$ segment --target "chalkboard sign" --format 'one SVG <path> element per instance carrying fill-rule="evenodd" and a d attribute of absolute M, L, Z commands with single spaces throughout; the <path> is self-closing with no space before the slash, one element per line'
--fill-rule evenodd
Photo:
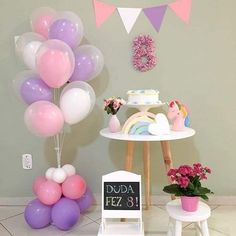
<path fill-rule="evenodd" d="M 140 210 L 140 187 L 139 189 L 140 182 L 104 182 L 104 204 L 104 210 Z"/>
<path fill-rule="evenodd" d="M 142 215 L 141 182 L 141 176 L 130 172 L 124 171 L 118 171 L 102 176 L 102 218 L 137 218 L 141 219 Z"/>

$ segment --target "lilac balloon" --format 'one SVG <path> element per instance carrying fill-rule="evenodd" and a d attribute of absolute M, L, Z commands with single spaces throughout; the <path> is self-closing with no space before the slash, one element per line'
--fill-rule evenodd
<path fill-rule="evenodd" d="M 68 80 L 73 81 L 84 81 L 91 80 L 94 78 L 101 72 L 104 65 L 104 58 L 100 50 L 94 46 L 92 45 L 82 45 L 76 49 L 74 53 L 75 57 L 75 66 L 74 71 L 70 79 Z"/>
<path fill-rule="evenodd" d="M 79 52 L 80 53 L 75 53 L 75 68 L 73 73 L 70 79 L 71 83 L 73 81 L 86 81 L 90 79 L 92 74 L 94 73 L 95 67 L 93 60 L 85 53 Z"/>
<path fill-rule="evenodd" d="M 53 224 L 57 227 L 62 230 L 68 230 L 76 224 L 80 216 L 80 210 L 78 205 L 76 202 L 76 201 L 66 198 L 62 198 L 53 206 L 52 210 L 52 214 L 51 215 Z"/>
<path fill-rule="evenodd" d="M 77 29 L 76 24 L 71 21 L 67 19 L 59 19 L 55 21 L 54 21 L 50 27 L 49 32 L 49 39 L 57 39 L 63 41 L 67 44 L 72 48 L 73 48 L 77 45 L 79 36 L 79 33 Z"/>
<path fill-rule="evenodd" d="M 43 80 L 41 80 L 39 76 L 35 75 L 32 75 L 32 76 L 25 80 L 22 84 L 20 88 L 20 94 L 25 103 L 29 104 L 29 105 L 37 101 L 45 100 L 46 101 L 52 101 L 53 99 L 53 93 L 51 88 L 45 84 Z"/>
<path fill-rule="evenodd" d="M 51 206 L 46 205 L 42 203 L 37 199 L 34 199 L 26 206 L 24 214 L 24 217 L 29 226 L 34 229 L 38 229 L 43 228 L 49 225 L 51 220 Z"/>
<path fill-rule="evenodd" d="M 94 201 L 94 197 L 92 191 L 87 187 L 86 191 L 82 197 L 77 200 L 78 206 L 79 204 L 80 212 L 83 213 L 91 206 Z"/>

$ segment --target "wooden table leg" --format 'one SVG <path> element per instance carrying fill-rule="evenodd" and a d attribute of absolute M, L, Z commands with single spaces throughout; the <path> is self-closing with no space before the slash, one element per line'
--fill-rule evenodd
<path fill-rule="evenodd" d="M 161 147 L 163 156 L 164 164 L 165 162 L 166 174 L 172 167 L 173 169 L 173 164 L 171 152 L 170 147 L 169 141 L 161 141 Z M 169 177 L 167 182 L 172 183 L 172 181 Z M 175 196 L 173 195 L 171 195 L 171 199 L 174 200 L 175 198 Z"/>
<path fill-rule="evenodd" d="M 145 195 L 146 210 L 148 210 L 150 205 L 151 205 L 150 194 L 150 143 L 147 141 L 144 142 L 143 151 L 143 159 L 144 171 Z"/>
<path fill-rule="evenodd" d="M 133 162 L 134 152 L 135 142 L 133 141 L 128 141 L 127 143 L 127 147 L 125 159 L 125 170 L 131 172 L 133 167 Z M 126 220 L 125 218 L 121 218 L 120 220 L 121 222 L 125 222 Z"/>
<path fill-rule="evenodd" d="M 134 141 L 128 141 L 127 144 L 127 148 L 125 160 L 125 170 L 128 171 L 132 171 L 133 165 L 134 149 L 135 144 Z"/>

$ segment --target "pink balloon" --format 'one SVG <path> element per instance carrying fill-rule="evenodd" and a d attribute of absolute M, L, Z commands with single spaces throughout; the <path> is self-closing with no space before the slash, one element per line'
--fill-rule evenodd
<path fill-rule="evenodd" d="M 49 15 L 43 15 L 45 16 L 41 16 L 38 18 L 36 20 L 32 26 L 32 30 L 37 33 L 42 35 L 46 38 L 48 38 L 49 28 L 50 25 L 54 18 L 53 16 Z"/>
<path fill-rule="evenodd" d="M 44 81 L 47 85 L 54 88 L 58 88 L 62 86 L 62 85 L 66 83 L 69 77 L 68 75 L 70 71 L 70 63 L 68 59 L 64 56 L 64 53 L 59 50 L 51 49 L 50 49 L 43 54 L 38 62 L 38 69 L 39 73 Z"/>
<path fill-rule="evenodd" d="M 33 103 L 29 106 L 25 112 L 24 119 L 26 125 L 29 130 L 29 131 L 38 136 L 46 137 L 50 137 L 55 135 L 60 132 L 60 131 L 63 127 L 64 121 L 63 115 L 60 109 L 54 104 L 50 102 L 46 101 L 38 101 Z"/>
<path fill-rule="evenodd" d="M 35 195 L 37 195 L 37 192 L 41 184 L 45 182 L 46 181 L 48 180 L 43 176 L 39 176 L 34 180 L 32 188 Z"/>
<path fill-rule="evenodd" d="M 72 51 L 68 45 L 61 41 L 57 40 L 48 40 L 40 46 L 37 52 L 36 59 L 36 68 L 41 77 L 47 85 L 53 88 L 58 88 L 65 84 L 69 79 L 73 72 L 74 68 L 74 56 Z"/>
<path fill-rule="evenodd" d="M 81 176 L 77 175 L 72 175 L 65 180 L 62 185 L 62 191 L 64 196 L 71 199 L 78 199 L 82 196 L 83 196 L 86 190 L 86 183 L 84 179 Z"/>
<path fill-rule="evenodd" d="M 54 9 L 47 7 L 41 7 L 39 8 L 34 10 L 31 15 L 31 23 L 32 31 L 33 31 L 44 36 L 46 38 L 48 38 L 49 28 L 56 15 L 56 11 Z"/>
<path fill-rule="evenodd" d="M 48 180 L 44 182 L 39 186 L 39 188 L 37 192 L 38 199 L 43 203 L 47 205 L 52 205 L 54 204 L 61 198 L 62 192 L 61 186 L 57 183 L 51 180 Z"/>

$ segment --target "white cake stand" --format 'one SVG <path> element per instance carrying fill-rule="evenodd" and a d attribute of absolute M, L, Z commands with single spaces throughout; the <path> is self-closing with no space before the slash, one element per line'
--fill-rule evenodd
<path fill-rule="evenodd" d="M 166 104 L 167 103 L 165 103 L 159 102 L 161 103 L 147 104 L 135 104 L 127 103 L 125 104 L 126 106 L 131 108 L 135 108 L 142 112 L 147 112 L 149 109 L 154 108 L 160 107 Z"/>

